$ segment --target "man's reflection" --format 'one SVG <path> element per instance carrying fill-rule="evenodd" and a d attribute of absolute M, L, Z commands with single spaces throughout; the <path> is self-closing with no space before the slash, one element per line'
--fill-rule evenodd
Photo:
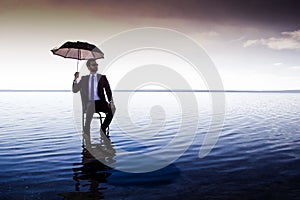
<path fill-rule="evenodd" d="M 67 199 L 103 199 L 104 197 L 101 191 L 105 188 L 101 188 L 101 183 L 106 183 L 108 178 L 111 174 L 111 168 L 107 165 L 114 163 L 115 151 L 111 142 L 109 138 L 103 134 L 100 138 L 100 143 L 96 144 L 92 144 L 90 138 L 90 134 L 83 134 L 82 163 L 73 165 L 80 165 L 80 167 L 74 167 L 73 170 L 74 174 L 72 179 L 76 181 L 75 188 L 75 192 L 71 193 L 67 193 L 61 194 Z"/>

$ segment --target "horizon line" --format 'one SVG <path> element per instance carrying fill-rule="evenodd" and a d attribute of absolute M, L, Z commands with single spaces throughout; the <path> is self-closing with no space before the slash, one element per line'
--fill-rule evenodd
<path fill-rule="evenodd" d="M 170 90 L 159 90 L 155 89 L 139 90 L 130 90 L 126 89 L 122 90 L 119 89 L 115 90 L 111 90 L 114 92 L 233 92 L 231 93 L 238 92 L 242 92 L 257 93 L 261 92 L 262 93 L 300 93 L 300 89 L 288 90 L 197 90 L 199 89 L 193 90 L 178 89 Z M 29 89 L 0 89 L 0 92 L 72 92 L 72 90 L 53 90 L 55 89 L 49 90 Z"/>

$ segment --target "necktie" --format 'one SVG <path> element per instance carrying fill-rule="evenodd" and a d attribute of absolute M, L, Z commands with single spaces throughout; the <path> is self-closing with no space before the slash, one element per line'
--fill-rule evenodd
<path fill-rule="evenodd" d="M 94 100 L 94 75 L 92 75 L 91 82 L 91 100 Z"/>

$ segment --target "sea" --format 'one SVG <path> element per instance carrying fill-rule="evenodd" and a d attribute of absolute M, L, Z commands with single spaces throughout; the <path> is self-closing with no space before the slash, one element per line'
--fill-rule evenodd
<path fill-rule="evenodd" d="M 110 153 L 104 153 L 105 159 L 97 159 L 91 151 L 103 152 L 103 138 L 99 133 L 99 119 L 93 119 L 90 133 L 92 150 L 88 149 L 83 136 L 78 111 L 74 107 L 74 94 L 69 91 L 1 91 L 0 96 L 0 200 L 27 199 L 142 199 L 250 199 L 300 199 L 300 92 L 225 92 L 224 112 L 222 116 L 221 131 L 214 137 L 215 143 L 205 157 L 199 157 L 199 152 L 212 125 L 213 112 L 211 95 L 207 92 L 192 92 L 196 99 L 189 104 L 176 98 L 176 92 L 163 92 L 151 91 L 131 92 L 129 102 L 123 105 L 115 98 L 116 114 L 109 128 Z M 156 152 L 161 152 L 155 169 L 150 168 L 143 171 L 148 155 L 152 155 Z M 183 135 L 173 143 L 169 142 L 175 140 L 181 127 L 185 129 L 196 124 L 196 130 Z M 134 157 L 127 156 L 126 152 L 144 155 L 139 161 Z M 153 123 L 152 113 L 158 116 L 158 123 Z M 153 126 L 162 126 L 153 132 Z M 163 152 L 167 147 L 174 151 Z M 121 109 L 126 105 L 127 109 Z"/>

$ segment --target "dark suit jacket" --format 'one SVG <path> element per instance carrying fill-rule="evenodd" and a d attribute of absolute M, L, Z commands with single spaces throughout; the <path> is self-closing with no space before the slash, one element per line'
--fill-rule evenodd
<path fill-rule="evenodd" d="M 82 76 L 80 81 L 78 82 L 80 83 L 73 82 L 73 86 L 72 89 L 73 93 L 78 93 L 76 92 L 80 91 L 81 97 L 84 105 L 87 105 L 87 103 L 89 99 L 89 75 L 85 75 L 87 76 Z M 106 100 L 104 93 L 104 89 L 105 91 L 109 102 L 110 101 L 112 100 L 112 94 L 110 86 L 108 81 L 105 75 L 103 75 L 97 74 L 98 84 L 98 96 L 99 96 L 101 100 Z"/>

